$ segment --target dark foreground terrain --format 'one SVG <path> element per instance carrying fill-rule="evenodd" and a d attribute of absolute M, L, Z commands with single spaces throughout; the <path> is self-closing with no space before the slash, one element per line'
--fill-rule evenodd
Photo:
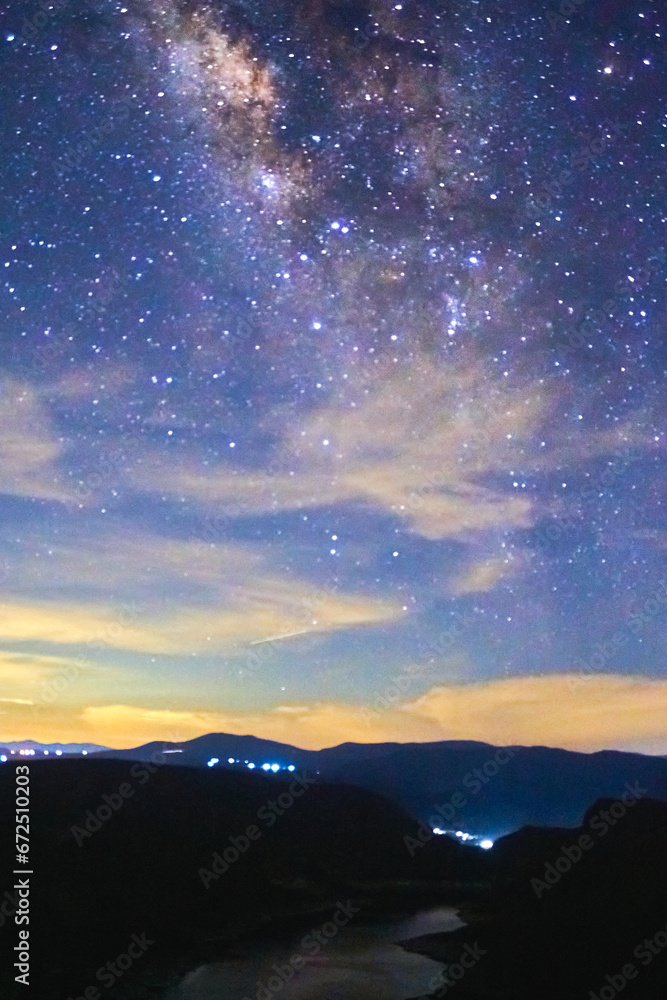
<path fill-rule="evenodd" d="M 629 1000 L 665 1000 L 667 989 L 667 859 L 667 805 L 649 800 L 640 788 L 620 800 L 594 803 L 579 829 L 523 829 L 498 841 L 488 853 L 439 836 L 418 847 L 418 823 L 401 809 L 374 793 L 353 787 L 315 782 L 311 773 L 284 775 L 176 767 L 158 762 L 150 765 L 110 760 L 31 761 L 31 986 L 15 984 L 10 961 L 3 969 L 0 997 L 36 1000 L 136 1000 L 163 997 L 167 985 L 198 962 L 225 958 L 242 937 L 269 934 L 317 915 L 323 922 L 351 900 L 368 914 L 409 911 L 436 904 L 460 905 L 467 927 L 456 933 L 412 941 L 409 947 L 451 964 L 451 975 L 432 994 L 470 1000 L 593 1000 L 612 1000 L 618 993 Z M 0 941 L 8 952 L 17 940 L 12 916 L 13 812 L 14 766 L 0 768 L 2 893 L 7 892 Z M 474 952 L 477 960 L 458 961 Z"/>
<path fill-rule="evenodd" d="M 97 986 L 105 1000 L 118 996 L 161 996 L 165 970 L 186 971 L 197 962 L 225 956 L 234 939 L 316 913 L 332 912 L 351 897 L 362 901 L 365 914 L 388 907 L 415 908 L 447 896 L 462 898 L 469 884 L 484 879 L 482 855 L 444 837 L 411 856 L 403 839 L 417 832 L 415 820 L 381 797 L 353 787 L 319 784 L 303 771 L 290 776 L 180 768 L 160 763 L 149 765 L 107 760 L 31 761 L 31 900 L 30 935 L 32 974 L 30 992 L 5 975 L 0 992 L 2 999 L 29 996 L 31 1000 L 65 1000 L 83 995 L 87 986 Z M 13 813 L 3 808 L 0 835 L 4 884 L 0 891 L 12 890 Z M 137 958 L 120 977 L 107 969 L 102 988 L 98 970 L 124 953 Z M 10 803 L 13 797 L 14 766 L 0 769 L 0 801 Z M 8 918 L 0 930 L 4 944 L 15 944 L 17 930 Z M 155 982 L 155 992 L 127 993 L 129 982 Z"/>
<path fill-rule="evenodd" d="M 611 1000 L 621 994 L 625 1000 L 664 1000 L 667 995 L 667 804 L 642 799 L 629 806 L 613 800 L 600 800 L 589 809 L 580 828 L 563 830 L 526 828 L 499 840 L 492 851 L 492 888 L 482 903 L 479 899 L 462 908 L 462 915 L 468 926 L 445 937 L 438 936 L 411 942 L 407 947 L 446 962 L 457 962 L 466 945 L 477 945 L 485 954 L 455 983 L 456 1000 L 530 1000 Z"/>

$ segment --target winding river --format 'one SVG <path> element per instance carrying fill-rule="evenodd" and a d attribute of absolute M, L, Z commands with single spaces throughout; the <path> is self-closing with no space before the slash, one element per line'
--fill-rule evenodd
<path fill-rule="evenodd" d="M 463 925 L 454 909 L 442 907 L 423 911 L 404 919 L 384 920 L 366 920 L 356 916 L 343 926 L 314 954 L 303 948 L 304 935 L 323 926 L 316 923 L 281 941 L 273 940 L 269 943 L 251 942 L 235 950 L 234 955 L 224 962 L 201 966 L 188 974 L 177 987 L 166 994 L 163 1000 L 407 1000 L 431 992 L 430 981 L 443 968 L 442 964 L 426 957 L 404 951 L 396 942 L 430 933 L 450 931 Z M 294 954 L 300 955 L 299 968 L 292 976 L 280 976 L 275 968 L 285 970 Z"/>

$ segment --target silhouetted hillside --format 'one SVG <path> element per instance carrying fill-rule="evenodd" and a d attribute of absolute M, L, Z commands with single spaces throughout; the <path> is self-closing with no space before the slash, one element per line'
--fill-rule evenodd
<path fill-rule="evenodd" d="M 624 1000 L 664 1000 L 667 981 L 667 805 L 642 799 L 624 808 L 618 800 L 600 800 L 590 807 L 580 828 L 555 830 L 525 829 L 497 841 L 492 852 L 493 888 L 485 905 L 467 907 L 463 914 L 469 926 L 450 935 L 410 942 L 409 948 L 455 963 L 465 944 L 476 944 L 486 953 L 455 986 L 459 1000 L 526 1000 L 537 997 L 541 1000 L 587 1000 L 591 997 L 623 995 Z"/>
<path fill-rule="evenodd" d="M 386 796 L 423 821 L 446 828 L 458 828 L 493 838 L 526 825 L 561 826 L 578 824 L 590 803 L 598 798 L 620 796 L 626 781 L 640 780 L 654 799 L 667 801 L 667 762 L 665 758 L 609 751 L 587 754 L 543 747 L 497 747 L 473 741 L 451 741 L 428 743 L 347 744 L 318 751 L 309 751 L 248 736 L 211 734 L 180 744 L 152 744 L 126 751 L 110 751 L 99 756 L 149 760 L 152 754 L 163 749 L 180 749 L 172 758 L 174 765 L 203 766 L 214 756 L 221 762 L 216 767 L 226 767 L 229 756 L 241 762 L 232 769 L 244 768 L 244 761 L 290 763 L 313 770 L 330 781 L 346 781 Z"/>
<path fill-rule="evenodd" d="M 426 898 L 440 899 L 443 880 L 479 880 L 487 862 L 482 853 L 441 837 L 410 855 L 403 838 L 415 832 L 415 821 L 383 798 L 354 787 L 319 784 L 299 772 L 285 777 L 240 771 L 183 768 L 87 758 L 79 760 L 31 760 L 31 863 L 33 867 L 31 935 L 38 1000 L 64 1000 L 94 982 L 97 969 L 125 949 L 133 934 L 147 934 L 154 944 L 142 965 L 142 976 L 151 965 L 191 967 L 193 960 L 218 955 L 224 943 L 263 924 L 335 905 L 339 898 L 355 895 L 370 905 L 399 894 L 398 882 L 427 879 L 432 885 L 414 889 Z M 14 767 L 0 768 L 0 796 L 3 802 L 13 795 Z M 3 813 L 0 834 L 3 853 L 13 841 L 12 814 Z M 25 996 L 12 982 L 1 997 Z M 5 853 L 3 871 L 12 871 L 12 859 Z"/>

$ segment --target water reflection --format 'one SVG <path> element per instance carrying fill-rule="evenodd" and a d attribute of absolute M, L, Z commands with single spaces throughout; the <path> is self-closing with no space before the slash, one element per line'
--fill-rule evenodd
<path fill-rule="evenodd" d="M 453 930 L 463 925 L 453 909 L 444 907 L 421 912 L 405 919 L 389 921 L 351 921 L 315 955 L 306 954 L 301 946 L 307 927 L 288 941 L 250 944 L 225 962 L 203 966 L 188 974 L 177 989 L 171 991 L 163 1000 L 405 1000 L 429 991 L 429 982 L 443 965 L 428 958 L 404 951 L 395 942 L 431 933 Z M 304 964 L 296 973 L 288 963 L 295 954 L 303 956 Z"/>

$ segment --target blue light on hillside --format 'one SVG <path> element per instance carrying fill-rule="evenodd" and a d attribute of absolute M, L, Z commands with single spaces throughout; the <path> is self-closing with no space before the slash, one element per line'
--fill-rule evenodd
<path fill-rule="evenodd" d="M 0 761 L 2 762 L 6 762 L 8 758 L 7 757 L 7 756 L 3 754 L 4 755 L 0 755 Z"/>
<path fill-rule="evenodd" d="M 263 771 L 275 773 L 286 770 L 289 772 L 295 772 L 297 766 L 293 764 L 282 764 L 275 762 L 265 762 L 260 765 L 246 759 L 234 758 L 230 756 L 226 762 L 229 765 L 242 764 L 250 770 L 260 767 Z M 208 762 L 208 766 L 213 766 L 213 763 L 219 763 L 218 758 L 213 758 Z"/>
<path fill-rule="evenodd" d="M 469 843 L 485 850 L 491 849 L 494 844 L 493 840 L 482 835 L 474 834 L 460 830 L 449 830 L 438 827 L 434 827 L 432 832 L 436 835 L 447 835 L 452 836 L 464 843 Z"/>
<path fill-rule="evenodd" d="M 219 758 L 213 757 L 207 763 L 207 767 L 212 767 L 219 762 Z"/>

